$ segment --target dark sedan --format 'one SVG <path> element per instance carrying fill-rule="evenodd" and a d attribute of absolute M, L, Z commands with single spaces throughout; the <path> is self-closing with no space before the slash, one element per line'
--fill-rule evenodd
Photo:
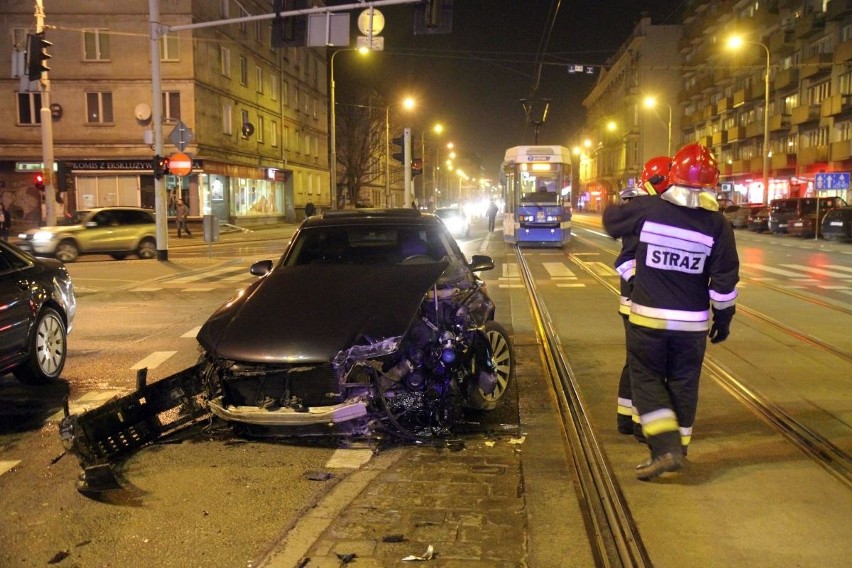
<path fill-rule="evenodd" d="M 821 228 L 823 237 L 827 240 L 852 241 L 852 207 L 839 207 L 830 210 L 823 219 Z"/>
<path fill-rule="evenodd" d="M 0 373 L 12 372 L 22 383 L 39 383 L 58 378 L 65 364 L 67 348 L 67 334 L 71 329 L 76 309 L 76 299 L 72 282 L 64 265 L 57 260 L 37 258 L 4 241 L 0 241 Z"/>
<path fill-rule="evenodd" d="M 763 204 L 750 204 L 740 204 L 730 205 L 723 210 L 723 215 L 731 224 L 732 228 L 737 229 L 743 229 L 748 227 L 749 216 L 754 212 L 763 207 Z"/>
<path fill-rule="evenodd" d="M 763 206 L 750 212 L 748 217 L 747 226 L 749 231 L 761 233 L 769 230 L 769 206 Z"/>

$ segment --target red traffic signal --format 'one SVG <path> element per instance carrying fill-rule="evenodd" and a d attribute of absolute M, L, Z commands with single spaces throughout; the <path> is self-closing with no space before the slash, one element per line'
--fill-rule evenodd
<path fill-rule="evenodd" d="M 412 176 L 420 175 L 423 171 L 423 162 L 422 158 L 413 158 L 411 164 L 411 168 Z"/>
<path fill-rule="evenodd" d="M 34 180 L 34 184 L 36 188 L 40 191 L 44 191 L 45 188 L 44 177 L 42 173 L 37 173 L 35 176 Z"/>

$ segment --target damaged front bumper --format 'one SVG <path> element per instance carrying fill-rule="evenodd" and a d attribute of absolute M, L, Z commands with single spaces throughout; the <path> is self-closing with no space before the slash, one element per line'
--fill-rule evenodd
<path fill-rule="evenodd" d="M 210 410 L 218 417 L 229 422 L 262 426 L 309 426 L 326 424 L 331 425 L 338 424 L 366 417 L 368 413 L 367 405 L 359 400 L 345 402 L 331 406 L 317 407 L 310 407 L 303 410 L 282 407 L 274 410 L 248 406 L 223 405 L 223 401 L 220 397 L 208 402 Z"/>

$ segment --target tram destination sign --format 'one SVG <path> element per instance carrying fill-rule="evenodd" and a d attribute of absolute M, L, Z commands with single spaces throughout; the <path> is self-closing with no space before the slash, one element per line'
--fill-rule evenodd
<path fill-rule="evenodd" d="M 830 190 L 846 190 L 850 189 L 850 172 L 833 172 L 831 173 L 821 173 L 815 174 L 814 186 L 817 191 Z"/>

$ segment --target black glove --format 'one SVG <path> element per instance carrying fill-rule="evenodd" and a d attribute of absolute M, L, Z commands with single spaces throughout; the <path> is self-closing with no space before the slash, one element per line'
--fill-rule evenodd
<path fill-rule="evenodd" d="M 735 312 L 735 305 L 731 307 L 719 310 L 713 307 L 713 323 L 709 333 L 710 342 L 714 344 L 724 341 L 730 335 L 730 325 Z"/>

